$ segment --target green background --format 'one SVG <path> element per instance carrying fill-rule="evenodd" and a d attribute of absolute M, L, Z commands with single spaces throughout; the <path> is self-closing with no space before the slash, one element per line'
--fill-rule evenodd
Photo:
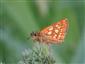
<path fill-rule="evenodd" d="M 19 60 L 21 57 L 22 53 L 25 49 L 32 48 L 34 43 L 31 38 L 28 41 L 27 37 L 29 37 L 31 32 L 34 31 L 39 31 L 43 28 L 64 18 L 66 18 L 68 19 L 69 27 L 65 40 L 62 45 L 52 45 L 52 49 L 55 56 L 58 64 L 85 64 L 85 31 L 85 25 L 84 27 L 85 19 L 85 1 L 83 0 L 50 0 L 0 0 L 0 62 L 3 62 L 7 64 L 16 64 Z"/>

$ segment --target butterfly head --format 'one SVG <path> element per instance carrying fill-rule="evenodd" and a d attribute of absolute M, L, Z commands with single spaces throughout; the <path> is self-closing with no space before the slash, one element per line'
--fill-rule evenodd
<path fill-rule="evenodd" d="M 29 35 L 34 36 L 38 35 L 37 34 L 36 32 L 33 32 Z"/>
<path fill-rule="evenodd" d="M 33 40 L 37 40 L 39 36 L 39 32 L 33 32 L 30 34 Z"/>

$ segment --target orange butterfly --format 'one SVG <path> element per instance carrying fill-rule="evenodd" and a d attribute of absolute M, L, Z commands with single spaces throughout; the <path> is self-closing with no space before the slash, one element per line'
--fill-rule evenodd
<path fill-rule="evenodd" d="M 55 44 L 59 44 L 63 42 L 68 28 L 68 24 L 67 19 L 62 19 L 64 20 L 60 20 L 60 21 L 53 24 L 47 27 L 39 32 L 32 32 L 31 35 L 32 39 L 41 43 L 52 44 L 50 43 Z"/>

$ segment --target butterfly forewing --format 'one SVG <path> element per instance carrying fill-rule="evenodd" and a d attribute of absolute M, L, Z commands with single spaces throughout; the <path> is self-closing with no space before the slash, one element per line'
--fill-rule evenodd
<path fill-rule="evenodd" d="M 44 39 L 45 37 L 47 41 L 51 43 L 59 43 L 63 42 L 67 31 L 68 27 L 67 19 L 62 19 L 64 20 L 60 20 L 60 21 L 53 24 L 42 30 L 40 32 L 43 36 Z"/>

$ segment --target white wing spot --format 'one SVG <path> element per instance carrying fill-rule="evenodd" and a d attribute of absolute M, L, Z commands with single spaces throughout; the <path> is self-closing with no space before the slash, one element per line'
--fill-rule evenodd
<path fill-rule="evenodd" d="M 59 25 L 57 28 L 60 29 Z"/>
<path fill-rule="evenodd" d="M 58 27 L 58 25 L 55 26 Z"/>
<path fill-rule="evenodd" d="M 51 26 L 47 29 L 52 30 L 53 30 L 53 26 Z"/>
<path fill-rule="evenodd" d="M 56 38 L 56 36 L 53 36 L 53 38 Z"/>
<path fill-rule="evenodd" d="M 54 35 L 53 38 L 56 39 L 56 36 L 58 35 Z"/>
<path fill-rule="evenodd" d="M 48 35 L 51 35 L 53 33 L 50 31 L 49 30 Z"/>
<path fill-rule="evenodd" d="M 54 35 L 53 38 L 55 39 L 57 35 Z"/>
<path fill-rule="evenodd" d="M 60 26 L 58 25 L 56 25 L 56 28 L 60 29 Z"/>
<path fill-rule="evenodd" d="M 62 33 L 59 34 L 62 35 Z"/>
<path fill-rule="evenodd" d="M 60 38 L 61 36 L 62 35 L 57 36 Z"/>
<path fill-rule="evenodd" d="M 58 36 L 56 34 L 53 36 Z"/>
<path fill-rule="evenodd" d="M 57 33 L 60 31 L 56 30 L 54 31 Z"/>

